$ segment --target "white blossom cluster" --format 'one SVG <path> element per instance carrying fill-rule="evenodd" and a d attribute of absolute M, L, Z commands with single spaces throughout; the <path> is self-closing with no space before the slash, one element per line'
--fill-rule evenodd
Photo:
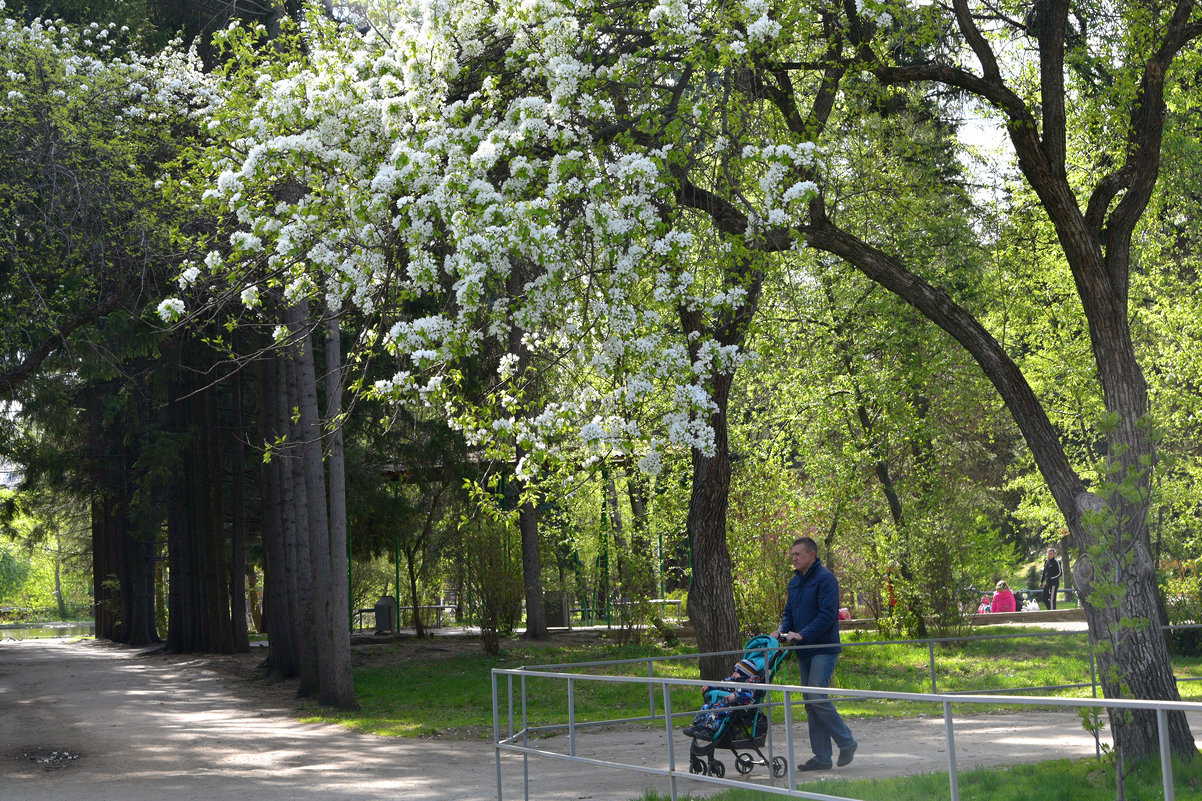
<path fill-rule="evenodd" d="M 817 148 L 813 143 L 775 144 L 761 146 L 744 145 L 742 157 L 759 168 L 758 186 L 762 205 L 754 213 L 752 223 L 756 228 L 780 226 L 805 217 L 805 204 L 817 194 L 818 187 L 812 179 L 806 178 L 819 164 Z"/>
<path fill-rule="evenodd" d="M 375 383 L 372 393 L 441 409 L 474 446 L 512 448 L 516 443 L 531 455 L 522 464 L 523 475 L 538 477 L 541 463 L 635 453 L 642 468 L 657 473 L 669 447 L 714 450 L 709 418 L 716 408 L 707 388 L 715 373 L 733 371 L 746 354 L 680 333 L 679 314 L 724 315 L 745 301 L 745 290 L 715 277 L 719 272 L 702 258 L 691 231 L 675 230 L 664 221 L 664 204 L 672 203 L 669 169 L 675 150 L 620 149 L 595 144 L 585 122 L 615 115 L 606 83 L 640 80 L 669 85 L 671 65 L 625 57 L 605 61 L 593 57 L 610 35 L 573 4 L 561 0 L 403 0 L 374 16 L 380 33 L 360 39 L 345 36 L 313 36 L 306 59 L 274 66 L 249 79 L 252 105 L 213 101 L 211 132 L 228 137 L 205 196 L 239 222 L 202 267 L 190 265 L 179 278 L 191 286 L 207 272 L 235 284 L 249 315 L 278 313 L 265 297 L 283 297 L 286 302 L 318 297 L 335 309 L 349 304 L 384 323 L 362 338 L 389 352 L 398 366 L 392 378 Z M 743 154 L 760 171 L 763 208 L 756 211 L 765 225 L 796 217 L 814 187 L 796 176 L 815 162 L 808 148 L 779 147 Z M 703 52 L 705 25 L 716 20 L 728 27 L 713 5 L 698 0 L 663 0 L 646 14 L 646 24 L 674 52 Z M 507 351 L 516 328 L 525 349 L 576 369 L 571 398 L 530 406 L 522 394 L 518 354 Z M 487 405 L 471 404 L 458 391 L 458 365 L 492 341 L 507 353 L 495 367 L 497 390 Z M 723 14 L 735 14 L 755 45 L 774 41 L 782 32 L 766 0 L 746 0 Z M 410 317 L 383 303 L 386 297 L 426 302 Z M 660 101 L 649 91 L 622 114 L 639 115 Z M 728 245 L 708 244 L 705 260 L 731 258 Z M 183 313 L 177 301 L 164 301 L 164 317 Z"/>
<path fill-rule="evenodd" d="M 0 117 L 26 113 L 33 104 L 68 109 L 106 108 L 118 122 L 116 134 L 130 130 L 128 126 L 170 119 L 180 115 L 199 113 L 208 103 L 210 89 L 197 61 L 172 46 L 152 55 L 143 55 L 128 47 L 116 45 L 129 37 L 128 28 L 94 23 L 81 27 L 68 26 L 60 21 L 39 18 L 25 24 L 7 16 L 0 20 L 0 98 Z M 29 72 L 37 74 L 36 88 L 29 88 Z"/>

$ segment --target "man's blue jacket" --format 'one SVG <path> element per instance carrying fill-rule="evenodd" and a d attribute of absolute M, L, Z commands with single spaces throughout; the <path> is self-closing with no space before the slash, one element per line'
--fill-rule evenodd
<path fill-rule="evenodd" d="M 804 637 L 800 645 L 833 644 L 828 648 L 807 648 L 799 651 L 799 656 L 841 652 L 838 614 L 839 592 L 838 582 L 834 574 L 822 565 L 821 560 L 816 558 L 806 575 L 796 570 L 787 588 L 787 601 L 780 625 L 780 631 L 787 633 L 793 630 Z"/>

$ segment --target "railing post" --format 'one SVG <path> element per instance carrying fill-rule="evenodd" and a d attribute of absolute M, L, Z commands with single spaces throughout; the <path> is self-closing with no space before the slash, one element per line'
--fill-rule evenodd
<path fill-rule="evenodd" d="M 1093 699 L 1097 697 L 1096 657 L 1091 644 L 1090 651 L 1091 689 Z M 1100 730 L 1096 725 L 1093 729 L 1093 734 L 1095 741 L 1095 760 L 1101 762 L 1100 734 Z"/>
<path fill-rule="evenodd" d="M 1158 727 L 1159 745 L 1162 774 L 1163 792 L 1164 801 L 1174 801 L 1175 795 L 1171 757 L 1170 745 L 1167 728 L 1167 711 L 1162 708 L 1156 708 L 1156 714 Z"/>
<path fill-rule="evenodd" d="M 654 718 L 655 714 L 654 672 L 654 659 L 650 657 L 647 661 L 648 665 L 648 676 L 649 680 L 648 684 L 649 704 L 649 717 Z"/>
<path fill-rule="evenodd" d="M 945 721 L 945 734 L 947 747 L 951 801 L 959 801 L 958 778 L 955 750 L 953 721 L 950 701 L 944 700 L 943 706 Z"/>
<path fill-rule="evenodd" d="M 930 673 L 932 693 L 938 693 L 937 687 L 935 665 L 934 644 L 932 640 L 928 640 L 929 658 Z"/>
<path fill-rule="evenodd" d="M 526 677 L 524 674 L 521 679 L 521 700 L 522 722 L 522 742 L 524 748 L 528 748 L 528 735 L 529 729 L 528 725 L 527 704 L 527 688 Z M 523 751 L 523 769 L 524 801 L 530 801 L 529 782 L 529 752 Z"/>
<path fill-rule="evenodd" d="M 784 693 L 784 704 L 786 740 L 786 771 L 788 778 L 786 786 L 791 793 L 796 789 L 796 778 L 795 774 L 796 768 L 794 753 L 792 703 L 792 692 L 787 690 Z"/>
<path fill-rule="evenodd" d="M 671 708 L 670 685 L 666 682 L 661 682 L 661 689 L 664 701 L 666 731 L 668 755 L 668 765 L 670 778 L 671 796 L 672 801 L 677 801 L 678 796 L 676 771 L 674 753 L 674 728 Z"/>
<path fill-rule="evenodd" d="M 493 736 L 495 755 L 497 797 L 498 801 L 503 801 L 501 759 L 501 749 L 499 745 L 500 735 L 499 704 L 497 674 L 492 673 L 493 726 Z"/>
<path fill-rule="evenodd" d="M 568 701 L 568 707 L 569 747 L 571 756 L 576 756 L 575 722 L 574 699 L 574 678 L 569 678 L 567 687 Z"/>

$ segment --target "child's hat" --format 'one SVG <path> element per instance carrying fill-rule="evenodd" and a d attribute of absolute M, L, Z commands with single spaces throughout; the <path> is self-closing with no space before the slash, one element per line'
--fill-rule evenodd
<path fill-rule="evenodd" d="M 754 677 L 758 677 L 760 673 L 759 668 L 752 662 L 748 658 L 738 660 L 735 666 L 735 672 L 740 674 L 749 678 Z"/>

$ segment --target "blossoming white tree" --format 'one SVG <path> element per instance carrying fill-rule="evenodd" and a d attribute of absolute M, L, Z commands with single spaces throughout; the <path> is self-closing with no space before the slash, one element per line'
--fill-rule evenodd
<path fill-rule="evenodd" d="M 985 34 L 967 0 L 912 9 L 898 3 L 814 4 L 634 2 L 598 9 L 556 2 L 391 5 L 390 24 L 363 40 L 326 33 L 296 70 L 265 65 L 255 83 L 261 98 L 251 109 L 228 108 L 218 125 L 235 132 L 211 196 L 239 219 L 242 228 L 206 268 L 223 271 L 251 301 L 277 286 L 289 300 L 319 291 L 374 314 L 383 288 L 399 283 L 407 297 L 429 299 L 426 314 L 370 328 L 363 339 L 396 355 L 399 370 L 374 391 L 439 406 L 475 442 L 515 442 L 525 451 L 518 473 L 535 481 L 542 460 L 575 458 L 583 447 L 634 449 L 650 470 L 665 447 L 686 446 L 693 457 L 694 620 L 703 650 L 730 647 L 735 635 L 724 543 L 725 491 L 724 398 L 773 255 L 809 244 L 845 259 L 948 331 L 980 363 L 1020 425 L 1084 558 L 1082 587 L 1093 634 L 1103 644 L 1107 693 L 1175 697 L 1163 639 L 1139 620 L 1155 619 L 1156 600 L 1143 517 L 1152 460 L 1144 385 L 1130 340 L 1126 292 L 1132 237 L 1155 183 L 1165 114 L 1165 75 L 1202 29 L 1191 2 L 1149 11 L 1157 25 L 1105 20 L 1106 37 L 1070 27 L 1067 2 L 1044 3 L 1025 20 L 997 17 Z M 1115 493 L 1102 497 L 1069 465 L 1057 433 L 1006 350 L 966 308 L 890 250 L 888 220 L 853 235 L 837 223 L 841 198 L 824 192 L 824 175 L 844 169 L 831 119 L 843 91 L 854 83 L 858 97 L 891 85 L 945 85 L 980 97 L 1003 116 L 1021 168 L 1056 227 L 1088 319 L 1102 388 L 1115 425 L 1107 429 Z M 469 403 L 458 389 L 457 362 L 491 339 L 504 343 L 516 327 L 530 346 L 576 350 L 620 392 L 592 391 L 529 411 L 512 383 L 501 382 L 491 404 Z M 1079 202 L 1067 160 L 1069 79 L 1080 74 L 1080 89 L 1100 112 L 1091 129 L 1118 149 L 1103 158 L 1102 179 Z M 664 386 L 675 404 L 654 424 L 635 427 L 620 411 Z M 1117 738 L 1133 755 L 1146 752 L 1155 738 L 1148 717 L 1115 720 Z M 995 55 L 989 37 L 1031 44 L 1032 70 L 1012 69 Z M 1090 85 L 1089 68 L 1122 78 L 1109 93 Z M 1114 589 L 1090 593 L 1101 566 L 1118 571 Z M 504 290 L 517 262 L 532 268 L 519 291 Z M 1193 752 L 1180 716 L 1172 724 L 1175 749 Z M 1107 60 L 1090 49 L 1104 42 L 1120 43 Z M 877 81 L 874 89 L 848 71 L 853 67 Z M 256 272 L 245 271 L 243 256 L 257 253 Z M 835 149 L 823 161 L 817 143 Z"/>

